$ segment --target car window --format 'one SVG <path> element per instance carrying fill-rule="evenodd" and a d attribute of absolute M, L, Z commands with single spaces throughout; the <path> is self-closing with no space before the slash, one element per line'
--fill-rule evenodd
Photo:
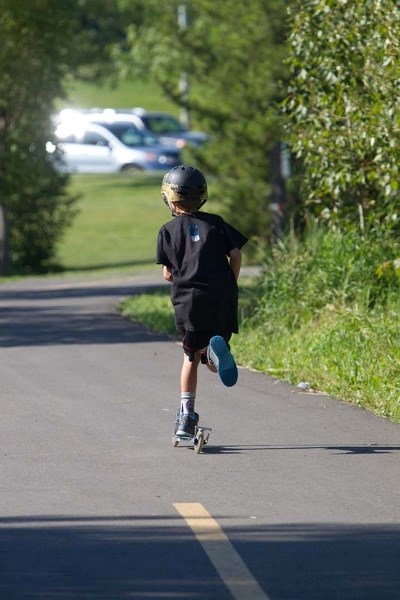
<path fill-rule="evenodd" d="M 117 135 L 122 143 L 128 146 L 132 147 L 141 145 L 142 141 L 142 137 L 135 128 L 131 127 L 124 128 L 118 129 L 118 135 Z"/>
<path fill-rule="evenodd" d="M 77 143 L 77 140 L 76 135 L 72 134 L 68 135 L 59 134 L 57 131 L 56 134 L 58 138 L 59 141 L 63 143 Z"/>
<path fill-rule="evenodd" d="M 129 147 L 148 146 L 153 146 L 158 143 L 157 138 L 151 134 L 144 134 L 131 123 L 119 122 L 114 122 L 112 123 L 101 123 L 102 126 L 106 128 L 112 133 L 125 145 Z"/>
<path fill-rule="evenodd" d="M 183 129 L 178 120 L 171 116 L 167 116 L 161 115 L 159 116 L 155 115 L 153 116 L 143 116 L 142 119 L 145 124 L 153 133 L 157 135 L 165 133 L 177 133 L 182 131 Z"/>
<path fill-rule="evenodd" d="M 86 131 L 83 136 L 82 141 L 83 144 L 93 145 L 104 146 L 108 146 L 109 144 L 106 138 L 105 138 L 100 134 L 96 132 L 88 131 Z"/>

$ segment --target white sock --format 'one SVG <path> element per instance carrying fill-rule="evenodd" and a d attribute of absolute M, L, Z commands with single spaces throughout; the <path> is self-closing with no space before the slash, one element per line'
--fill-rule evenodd
<path fill-rule="evenodd" d="M 194 413 L 194 409 L 196 394 L 193 392 L 181 392 L 181 414 L 189 414 L 193 415 Z"/>

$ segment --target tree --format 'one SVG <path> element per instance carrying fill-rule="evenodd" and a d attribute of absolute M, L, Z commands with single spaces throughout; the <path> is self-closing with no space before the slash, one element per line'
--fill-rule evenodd
<path fill-rule="evenodd" d="M 55 171 L 45 147 L 46 141 L 51 139 L 49 112 L 52 106 L 53 98 L 61 94 L 61 80 L 64 74 L 59 37 L 69 33 L 56 2 L 34 2 L 29 3 L 4 1 L 0 15 L 0 68 L 2 76 L 0 82 L 0 201 L 8 210 L 10 256 L 13 267 L 35 269 L 46 264 L 52 255 L 54 244 L 66 224 L 70 222 L 72 199 L 66 196 L 66 176 Z"/>
<path fill-rule="evenodd" d="M 286 54 L 285 0 L 253 0 L 250 4 L 228 0 L 219 3 L 214 0 L 198 0 L 186 3 L 188 14 L 188 27 L 182 27 L 177 23 L 178 7 L 184 4 L 184 0 L 170 0 L 160 3 L 155 0 L 145 0 L 142 22 L 129 27 L 128 37 L 130 66 L 142 75 L 147 74 L 157 81 L 166 95 L 180 105 L 187 106 L 196 125 L 211 134 L 211 142 L 191 158 L 210 175 L 216 186 L 215 196 L 224 201 L 232 222 L 250 235 L 266 237 L 268 229 L 271 184 L 270 153 L 282 135 L 282 118 L 279 114 L 278 103 L 285 95 L 283 82 L 285 75 L 283 60 Z M 188 74 L 190 91 L 188 98 L 183 95 L 178 84 L 183 73 Z"/>
<path fill-rule="evenodd" d="M 118 11 L 114 0 L 29 0 L 2 0 L 0 15 L 0 202 L 7 210 L 9 235 L 10 257 L 13 267 L 21 269 L 40 270 L 47 268 L 54 255 L 56 244 L 74 215 L 74 198 L 68 194 L 68 177 L 57 169 L 57 157 L 46 152 L 46 145 L 53 137 L 51 118 L 55 100 L 64 95 L 63 83 L 68 75 L 93 79 L 110 72 L 110 47 L 124 41 L 125 16 L 131 14 L 130 10 Z"/>
<path fill-rule="evenodd" d="M 399 117 L 400 109 L 400 8 L 396 0 L 365 0 L 359 3 L 343 0 L 297 0 L 291 12 L 290 63 L 292 78 L 285 109 L 290 116 L 289 135 L 293 148 L 305 166 L 303 180 L 308 205 L 315 213 L 346 221 L 358 219 L 363 228 L 367 220 L 385 212 L 399 200 L 398 188 L 400 157 L 399 143 L 400 125 Z"/>

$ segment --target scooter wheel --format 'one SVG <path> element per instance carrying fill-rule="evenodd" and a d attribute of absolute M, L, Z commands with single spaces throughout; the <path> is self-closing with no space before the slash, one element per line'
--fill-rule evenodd
<path fill-rule="evenodd" d="M 194 440 L 194 449 L 196 453 L 197 454 L 201 453 L 204 443 L 204 433 L 200 431 Z"/>

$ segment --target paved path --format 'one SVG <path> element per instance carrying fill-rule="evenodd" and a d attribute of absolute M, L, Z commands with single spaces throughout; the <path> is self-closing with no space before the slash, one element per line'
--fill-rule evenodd
<path fill-rule="evenodd" d="M 177 405 L 181 349 L 175 342 L 149 333 L 119 316 L 114 307 L 120 298 L 155 284 L 154 277 L 135 276 L 129 279 L 92 280 L 34 279 L 0 285 L 0 600 L 57 599 L 121 600 L 129 598 L 299 600 L 398 600 L 400 596 L 400 426 L 323 395 L 309 394 L 259 373 L 240 369 L 238 386 L 226 390 L 206 368 L 201 372 L 197 406 L 203 424 L 214 428 L 206 452 L 198 456 L 188 447 L 172 448 L 171 431 Z"/>

